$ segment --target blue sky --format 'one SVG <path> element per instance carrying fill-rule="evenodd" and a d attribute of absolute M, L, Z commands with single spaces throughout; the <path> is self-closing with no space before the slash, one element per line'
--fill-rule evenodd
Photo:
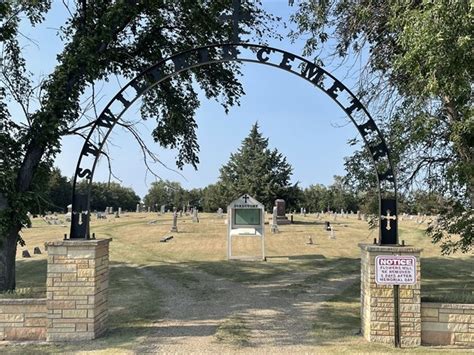
<path fill-rule="evenodd" d="M 241 106 L 232 108 L 227 116 L 217 102 L 207 100 L 201 95 L 201 104 L 196 117 L 199 127 L 197 132 L 200 146 L 200 164 L 197 171 L 190 167 L 185 167 L 181 173 L 184 177 L 159 165 L 155 166 L 156 173 L 162 178 L 180 182 L 184 188 L 204 187 L 218 179 L 220 167 L 227 162 L 231 153 L 236 151 L 248 133 L 253 123 L 257 121 L 264 136 L 269 138 L 270 148 L 277 148 L 294 168 L 292 182 L 298 182 L 304 187 L 317 183 L 330 184 L 334 175 L 344 175 L 343 158 L 351 154 L 354 148 L 347 144 L 347 140 L 356 136 L 357 132 L 355 128 L 331 99 L 304 80 L 281 70 L 256 64 L 244 64 L 242 82 L 247 95 L 241 99 Z M 36 43 L 24 42 L 29 68 L 37 78 L 49 74 L 54 67 L 56 55 L 63 47 L 56 33 L 66 14 L 61 1 L 56 1 L 44 24 L 34 29 L 24 28 L 24 34 L 34 39 Z M 121 179 L 123 185 L 132 187 L 140 196 L 144 196 L 155 177 L 147 173 L 138 145 L 130 135 L 117 129 L 112 135 L 110 149 L 115 174 Z M 78 138 L 68 137 L 63 140 L 63 149 L 56 160 L 56 164 L 67 177 L 73 175 L 82 143 Z M 139 126 L 143 137 L 160 157 L 161 161 L 174 170 L 176 152 L 162 149 L 150 139 L 154 122 L 144 122 Z M 263 4 L 268 11 L 286 19 L 297 7 L 289 7 L 286 0 L 275 1 L 263 0 Z M 335 69 L 327 66 L 330 71 L 350 88 L 355 85 L 353 68 L 341 66 Z M 287 38 L 282 41 L 272 41 L 271 45 L 296 54 L 302 54 L 303 42 L 291 43 Z M 102 87 L 98 107 L 105 105 L 116 92 L 118 86 L 111 82 Z M 105 161 L 98 166 L 94 181 L 106 181 L 109 173 Z M 137 105 L 128 110 L 127 117 L 138 117 Z M 286 34 L 289 30 L 281 28 L 281 33 Z M 12 107 L 13 113 L 18 108 Z"/>

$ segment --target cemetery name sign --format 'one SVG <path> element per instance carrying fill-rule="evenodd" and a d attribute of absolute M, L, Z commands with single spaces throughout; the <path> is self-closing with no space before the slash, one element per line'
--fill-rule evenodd
<path fill-rule="evenodd" d="M 416 284 L 416 256 L 404 256 L 382 255 L 378 255 L 375 259 L 375 282 L 379 285 L 412 285 Z"/>
<path fill-rule="evenodd" d="M 105 108 L 94 123 L 81 151 L 73 182 L 73 214 L 70 239 L 80 239 L 89 238 L 90 193 L 93 175 L 104 145 L 113 128 L 128 108 L 151 88 L 175 76 L 181 72 L 207 65 L 235 61 L 262 64 L 287 71 L 309 82 L 328 95 L 349 117 L 360 133 L 372 158 L 378 180 L 380 206 L 379 225 L 379 244 L 398 244 L 397 229 L 396 181 L 393 167 L 385 141 L 375 122 L 358 98 L 341 82 L 323 68 L 297 55 L 275 48 L 247 43 L 227 43 L 195 48 L 179 53 L 161 61 L 145 70 L 121 89 Z M 85 196 L 76 192 L 77 179 L 85 179 L 88 188 Z"/>

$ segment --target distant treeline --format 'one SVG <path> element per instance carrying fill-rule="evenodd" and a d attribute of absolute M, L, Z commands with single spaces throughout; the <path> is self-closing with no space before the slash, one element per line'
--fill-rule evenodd
<path fill-rule="evenodd" d="M 294 210 L 299 212 L 301 208 L 305 208 L 307 212 L 334 211 L 360 211 L 364 213 L 377 213 L 378 199 L 377 192 L 353 193 L 342 177 L 335 176 L 333 184 L 327 186 L 317 184 L 304 188 L 293 186 L 285 191 L 285 196 L 280 196 L 286 200 L 287 213 Z M 209 185 L 205 188 L 185 189 L 178 182 L 164 181 L 153 182 L 143 200 L 144 204 L 157 212 L 163 204 L 166 209 L 171 210 L 175 207 L 179 210 L 188 206 L 195 207 L 204 212 L 216 212 L 218 208 L 226 209 L 227 205 L 240 194 L 229 192 L 222 182 Z M 108 206 L 125 210 L 135 211 L 137 205 L 140 201 L 140 197 L 130 188 L 124 187 L 117 183 L 93 182 L 91 192 L 91 210 L 103 210 Z M 32 206 L 31 213 L 43 213 L 47 211 L 65 212 L 67 206 L 72 202 L 72 185 L 71 180 L 61 174 L 60 169 L 56 168 L 51 172 L 47 190 L 38 196 L 36 205 Z M 435 194 L 422 191 L 417 191 L 400 198 L 399 205 L 400 212 L 430 214 L 436 214 L 442 203 L 442 198 Z M 270 212 L 275 200 L 273 196 L 267 199 L 257 196 Z M 85 183 L 79 183 L 78 192 L 85 193 Z"/>

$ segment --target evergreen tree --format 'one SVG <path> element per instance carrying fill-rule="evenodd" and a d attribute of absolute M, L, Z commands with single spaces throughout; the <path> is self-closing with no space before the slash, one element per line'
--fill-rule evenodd
<path fill-rule="evenodd" d="M 264 138 L 259 130 L 258 122 L 252 126 L 249 136 L 242 141 L 242 145 L 236 153 L 231 154 L 229 162 L 220 169 L 220 183 L 223 185 L 228 202 L 240 195 L 247 193 L 262 203 L 269 209 L 274 205 L 274 200 L 278 198 L 286 199 L 291 196 L 291 191 L 295 186 L 290 186 L 290 177 L 292 173 L 292 168 L 285 158 L 277 149 L 271 150 L 268 147 L 268 138 Z"/>

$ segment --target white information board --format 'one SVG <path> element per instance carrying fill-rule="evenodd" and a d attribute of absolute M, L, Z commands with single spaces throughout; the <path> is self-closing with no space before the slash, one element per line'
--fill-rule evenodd
<path fill-rule="evenodd" d="M 375 280 L 376 284 L 385 285 L 412 285 L 416 283 L 416 257 L 413 256 L 378 255 L 375 259 Z"/>
<path fill-rule="evenodd" d="M 259 202 L 249 195 L 246 194 L 230 203 L 227 208 L 227 212 L 228 220 L 227 224 L 228 228 L 228 244 L 227 259 L 246 259 L 253 258 L 255 257 L 243 256 L 238 257 L 232 255 L 232 239 L 235 237 L 260 237 L 262 252 L 261 259 L 265 261 L 265 214 L 264 205 Z"/>

